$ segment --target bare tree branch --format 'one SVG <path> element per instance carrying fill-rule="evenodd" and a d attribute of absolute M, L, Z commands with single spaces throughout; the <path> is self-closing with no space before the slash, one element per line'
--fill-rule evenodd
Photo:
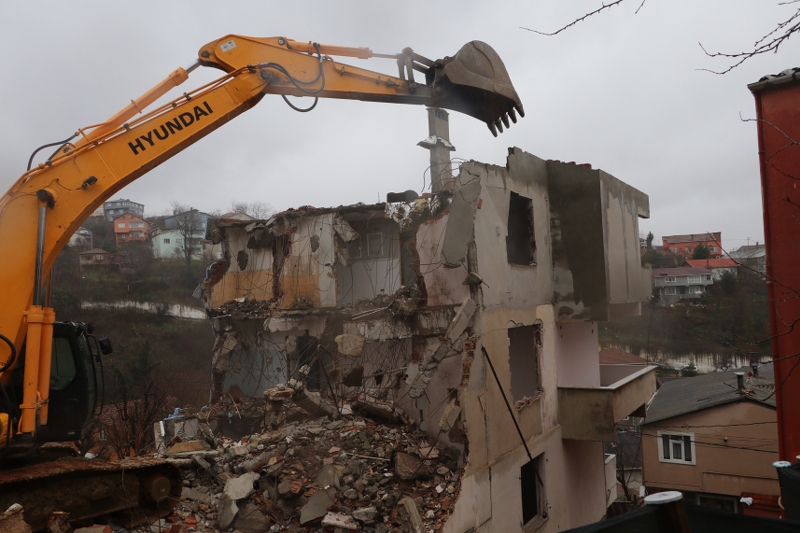
<path fill-rule="evenodd" d="M 588 13 L 581 17 L 574 20 L 565 26 L 551 33 L 544 32 L 524 27 L 520 27 L 520 29 L 547 36 L 554 36 L 575 25 L 587 19 L 588 18 L 618 5 L 626 0 L 616 0 L 608 4 L 602 4 L 602 7 Z M 642 5 L 645 4 L 643 0 Z"/>
<path fill-rule="evenodd" d="M 769 52 L 777 53 L 780 47 L 794 34 L 800 31 L 800 8 L 784 21 L 776 23 L 775 27 L 763 36 L 755 41 L 752 50 L 735 53 L 709 52 L 701 43 L 697 43 L 708 57 L 717 58 L 725 58 L 735 61 L 725 69 L 720 71 L 705 68 L 699 69 L 716 74 L 725 74 L 736 68 L 752 57 Z M 545 32 L 520 26 L 520 29 L 547 36 L 554 36 L 597 14 L 610 9 L 624 2 L 626 0 L 616 0 L 607 4 L 603 2 L 600 7 L 574 20 L 553 32 Z M 799 2 L 800 0 L 789 0 L 782 2 L 777 2 L 779 6 L 791 5 Z M 635 12 L 637 14 L 645 4 L 646 0 L 642 0 Z"/>

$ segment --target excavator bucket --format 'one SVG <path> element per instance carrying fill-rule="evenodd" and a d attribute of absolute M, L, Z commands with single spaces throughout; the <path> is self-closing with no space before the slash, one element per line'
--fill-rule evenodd
<path fill-rule="evenodd" d="M 433 105 L 467 114 L 486 123 L 494 136 L 517 121 L 516 113 L 524 117 L 523 106 L 513 86 L 504 64 L 496 52 L 486 43 L 479 41 L 473 41 L 463 46 L 454 57 L 448 57 L 436 61 L 433 66 L 426 74 L 426 82 L 433 87 L 436 98 Z"/>

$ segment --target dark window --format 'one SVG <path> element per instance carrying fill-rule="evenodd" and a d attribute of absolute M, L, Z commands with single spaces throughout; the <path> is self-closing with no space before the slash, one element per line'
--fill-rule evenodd
<path fill-rule="evenodd" d="M 53 340 L 51 366 L 50 386 L 52 390 L 63 390 L 70 384 L 75 377 L 77 373 L 73 352 L 68 338 L 62 337 L 55 337 Z"/>
<path fill-rule="evenodd" d="M 540 389 L 539 364 L 541 341 L 541 329 L 539 325 L 508 328 L 509 346 L 509 361 L 511 373 L 511 393 L 514 400 L 519 401 L 528 396 L 534 396 Z"/>
<path fill-rule="evenodd" d="M 507 259 L 509 264 L 524 265 L 535 265 L 535 243 L 533 231 L 533 213 L 532 200 L 511 192 L 509 205 L 507 245 Z"/>
<path fill-rule="evenodd" d="M 523 525 L 538 517 L 546 518 L 547 514 L 546 505 L 546 500 L 544 496 L 544 486 L 542 478 L 543 455 L 540 455 L 522 466 L 520 472 L 523 519 Z"/>

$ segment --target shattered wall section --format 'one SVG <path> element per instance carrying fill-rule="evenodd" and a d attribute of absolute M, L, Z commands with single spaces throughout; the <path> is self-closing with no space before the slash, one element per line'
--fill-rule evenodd
<path fill-rule="evenodd" d="M 402 286 L 401 249 L 399 226 L 393 221 L 384 217 L 382 211 L 364 216 L 349 216 L 342 221 L 352 229 L 353 233 L 336 232 L 340 240 L 339 246 L 345 250 L 340 250 L 336 267 L 339 294 L 338 301 L 340 305 L 353 304 L 361 300 L 370 300 L 379 296 L 392 295 Z M 347 242 L 341 235 L 352 238 Z"/>

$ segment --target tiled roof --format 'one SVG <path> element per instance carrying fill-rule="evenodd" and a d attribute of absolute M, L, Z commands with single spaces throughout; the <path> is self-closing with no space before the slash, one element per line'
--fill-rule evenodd
<path fill-rule="evenodd" d="M 652 269 L 652 273 L 653 277 L 678 276 L 696 275 L 711 274 L 711 271 L 703 267 L 680 267 L 676 268 L 662 268 Z"/>
<path fill-rule="evenodd" d="M 684 264 L 690 267 L 703 267 L 708 269 L 721 268 L 733 268 L 738 266 L 738 263 L 732 259 L 728 258 L 719 258 L 717 259 L 694 259 L 686 260 Z"/>

